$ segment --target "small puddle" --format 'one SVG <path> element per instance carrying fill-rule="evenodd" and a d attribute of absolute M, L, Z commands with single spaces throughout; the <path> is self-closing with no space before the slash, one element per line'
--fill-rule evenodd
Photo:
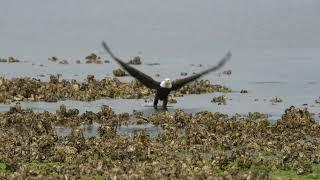
<path fill-rule="evenodd" d="M 122 135 L 127 135 L 131 136 L 133 135 L 135 131 L 142 130 L 146 130 L 148 134 L 152 137 L 156 137 L 158 135 L 161 128 L 152 124 L 140 124 L 142 125 L 135 124 L 132 124 L 128 125 L 122 125 L 117 128 L 117 134 Z M 78 127 L 82 129 L 84 137 L 87 138 L 93 137 L 97 138 L 101 138 L 100 137 L 98 129 L 102 125 L 96 122 L 91 123 L 93 124 L 83 124 Z M 55 126 L 55 130 L 58 136 L 63 138 L 68 136 L 71 132 L 72 128 L 63 126 Z"/>

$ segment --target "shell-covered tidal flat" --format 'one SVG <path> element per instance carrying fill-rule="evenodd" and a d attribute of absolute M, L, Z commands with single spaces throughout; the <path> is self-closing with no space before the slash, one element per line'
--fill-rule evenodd
<path fill-rule="evenodd" d="M 116 78 L 104 78 L 100 80 L 96 80 L 93 75 L 88 75 L 84 81 L 69 80 L 61 79 L 59 75 L 51 75 L 49 83 L 35 78 L 19 78 L 7 79 L 0 77 L 0 103 L 6 103 L 14 101 L 39 101 L 54 102 L 67 99 L 85 101 L 90 101 L 105 98 L 113 98 L 136 99 L 142 98 L 154 94 L 154 91 L 145 87 L 135 79 L 128 83 L 122 82 Z M 220 85 L 211 84 L 209 80 L 201 80 L 186 85 L 179 90 L 173 93 L 175 96 L 181 96 L 184 94 L 196 94 L 218 92 L 230 92 L 231 90 L 227 87 Z"/>
<path fill-rule="evenodd" d="M 53 113 L 46 112 L 36 113 L 31 110 L 23 109 L 18 105 L 11 107 L 8 112 L 0 113 L 0 142 L 2 146 L 0 150 L 0 173 L 3 178 L 13 179 L 18 178 L 52 178 L 56 179 L 71 178 L 86 178 L 91 179 L 108 178 L 133 179 L 137 178 L 154 179 L 178 179 L 268 179 L 286 173 L 287 177 L 294 176 L 319 178 L 320 146 L 320 124 L 316 122 L 307 110 L 291 107 L 285 110 L 281 119 L 274 123 L 270 123 L 264 114 L 252 113 L 245 117 L 230 116 L 216 112 L 203 111 L 193 114 L 178 110 L 171 113 L 166 111 L 160 112 L 146 116 L 141 112 L 115 114 L 109 106 L 103 105 L 100 111 L 96 113 L 89 111 L 81 115 L 77 109 L 68 109 L 63 105 Z M 143 124 L 151 124 L 160 128 L 154 136 L 147 130 L 137 130 L 130 134 L 118 133 L 118 126 L 129 126 L 139 122 Z M 98 132 L 99 136 L 86 138 L 79 124 L 91 124 L 99 122 Z M 60 137 L 54 128 L 59 125 L 70 128 L 70 133 L 66 136 Z"/>

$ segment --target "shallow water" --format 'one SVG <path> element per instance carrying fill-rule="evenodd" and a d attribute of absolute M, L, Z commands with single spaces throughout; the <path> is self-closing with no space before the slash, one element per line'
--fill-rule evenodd
<path fill-rule="evenodd" d="M 222 112 L 231 115 L 238 113 L 242 115 L 256 111 L 268 114 L 271 120 L 279 119 L 286 108 L 292 105 L 300 107 L 306 107 L 318 117 L 320 106 L 314 102 L 320 95 L 318 91 L 320 87 L 319 74 L 320 60 L 320 36 L 313 35 L 320 30 L 318 1 L 303 2 L 294 0 L 260 2 L 252 1 L 244 6 L 242 2 L 212 1 L 204 1 L 200 2 L 192 1 L 157 2 L 143 1 L 132 2 L 126 1 L 103 1 L 95 3 L 84 1 L 62 1 L 46 2 L 36 0 L 25 2 L 11 1 L 3 2 L 0 11 L 0 21 L 4 24 L 0 30 L 0 57 L 15 56 L 24 62 L 14 64 L 0 63 L 0 75 L 10 78 L 27 76 L 48 80 L 50 74 L 61 73 L 63 78 L 83 80 L 88 74 L 94 74 L 97 79 L 112 75 L 112 70 L 119 66 L 113 62 L 106 64 L 75 64 L 76 59 L 84 61 L 84 57 L 92 52 L 102 56 L 103 60 L 110 59 L 103 51 L 100 44 L 103 39 L 107 41 L 118 56 L 126 59 L 138 55 L 142 57 L 143 64 L 137 67 L 158 80 L 168 77 L 173 78 L 179 78 L 181 72 L 186 72 L 190 75 L 194 72 L 198 72 L 216 63 L 228 50 L 232 51 L 233 57 L 223 69 L 232 69 L 232 76 L 221 75 L 221 71 L 207 75 L 203 79 L 208 79 L 215 83 L 226 85 L 234 91 L 225 95 L 231 100 L 227 100 L 227 105 L 218 105 L 210 102 L 213 97 L 222 94 L 217 93 L 198 95 L 188 95 L 177 98 L 178 103 L 173 105 L 169 110 L 182 109 L 188 112 L 196 112 L 205 110 Z M 101 105 L 105 104 L 111 106 L 115 112 L 131 112 L 135 110 L 142 111 L 146 114 L 157 112 L 150 107 L 146 107 L 143 99 L 134 100 L 114 99 L 116 100 L 103 99 L 92 102 L 64 101 L 53 103 L 38 102 L 30 103 L 22 102 L 22 106 L 37 111 L 56 111 L 61 104 L 65 104 L 69 108 L 78 108 L 80 112 L 91 111 L 99 111 Z M 54 63 L 46 60 L 52 56 L 68 60 L 70 64 L 66 65 Z M 276 96 L 284 100 L 281 104 L 272 105 L 270 99 Z M 0 103 L 0 111 L 7 111 L 10 105 Z M 161 65 L 149 66 L 144 64 L 158 62 Z M 239 94 L 242 89 L 248 90 L 249 94 Z M 94 135 L 94 131 L 87 130 L 89 136 Z M 132 131 L 132 129 L 123 127 L 124 131 Z M 120 78 L 126 82 L 130 77 Z M 62 134 L 67 133 L 62 130 L 57 127 Z M 160 77 L 154 76 L 160 73 Z"/>
<path fill-rule="evenodd" d="M 283 113 L 284 109 L 292 105 L 302 107 L 307 107 L 311 112 L 319 114 L 319 105 L 314 102 L 319 96 L 318 90 L 320 87 L 320 83 L 317 78 L 319 74 L 317 68 L 320 64 L 320 53 L 315 49 L 302 50 L 304 52 L 309 51 L 309 53 L 305 53 L 304 58 L 308 57 L 308 62 L 301 58 L 301 61 L 297 60 L 299 56 L 297 51 L 289 51 L 287 48 L 282 50 L 270 51 L 268 54 L 258 53 L 254 56 L 250 51 L 234 52 L 233 57 L 224 69 L 231 69 L 232 73 L 230 76 L 222 75 L 218 73 L 213 73 L 204 77 L 204 79 L 209 79 L 214 83 L 218 83 L 230 87 L 234 92 L 225 94 L 228 99 L 226 105 L 218 105 L 210 102 L 214 96 L 223 95 L 223 93 L 213 93 L 198 95 L 186 95 L 183 97 L 177 97 L 178 104 L 173 104 L 168 110 L 182 109 L 188 112 L 196 112 L 204 110 L 217 111 L 233 115 L 236 113 L 243 114 L 256 111 L 265 113 L 271 115 L 271 119 L 278 119 Z M 120 99 L 103 99 L 91 102 L 63 101 L 56 103 L 37 102 L 31 103 L 22 102 L 23 107 L 30 108 L 36 111 L 41 111 L 46 110 L 51 112 L 56 111 L 61 104 L 65 104 L 68 108 L 78 108 L 80 112 L 91 111 L 98 112 L 102 104 L 107 104 L 113 108 L 115 112 L 131 112 L 134 110 L 142 111 L 147 114 L 157 112 L 150 107 L 146 107 L 143 99 L 132 100 Z M 71 78 L 84 79 L 87 74 L 84 70 L 97 71 L 93 73 L 97 78 L 102 78 L 106 74 L 110 74 L 113 68 L 118 66 L 114 63 L 99 65 L 76 64 L 62 65 L 49 62 L 43 62 L 47 65 L 46 69 L 52 73 L 62 73 L 64 78 Z M 164 72 L 169 75 L 161 77 L 181 77 L 178 73 L 183 72 L 187 69 L 191 72 L 196 72 L 206 68 L 210 64 L 215 64 L 204 60 L 200 61 L 205 67 L 199 67 L 191 66 L 192 60 L 189 59 L 188 63 L 182 65 L 170 63 L 162 63 L 158 66 L 152 66 L 142 65 L 137 67 L 151 75 L 155 72 Z M 17 64 L 1 64 L 0 68 L 2 73 L 7 77 L 29 76 L 34 77 L 37 72 L 30 63 L 19 63 Z M 284 102 L 274 105 L 269 101 L 276 96 L 281 98 Z M 10 105 L 0 104 L 0 111 L 7 111 Z M 83 77 L 73 77 L 70 75 L 72 71 L 77 72 Z M 240 94 L 241 89 L 249 90 L 247 94 Z M 130 77 L 122 78 L 123 81 L 127 81 Z M 16 73 L 16 70 L 21 67 L 20 73 Z M 105 71 L 102 70 L 105 65 Z M 302 105 L 307 103 L 307 106 Z M 160 80 L 161 78 L 155 78 Z"/>

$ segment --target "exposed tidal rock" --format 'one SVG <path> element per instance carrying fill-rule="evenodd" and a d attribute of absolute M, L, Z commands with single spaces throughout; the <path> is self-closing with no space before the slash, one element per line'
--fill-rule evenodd
<path fill-rule="evenodd" d="M 138 56 L 134 57 L 131 61 L 130 59 L 129 64 L 138 65 L 142 64 L 141 63 L 141 58 Z"/>
<path fill-rule="evenodd" d="M 211 102 L 216 103 L 219 105 L 226 105 L 226 98 L 227 100 L 226 96 L 222 95 L 222 96 L 213 97 L 213 100 L 212 98 Z"/>
<path fill-rule="evenodd" d="M 61 79 L 61 73 L 56 75 L 51 75 L 49 82 L 41 81 L 40 79 L 30 78 L 14 78 L 10 80 L 0 77 L 0 102 L 21 101 L 38 101 L 55 102 L 68 99 L 84 101 L 90 101 L 105 98 L 114 98 L 137 99 L 143 98 L 155 93 L 155 91 L 147 88 L 138 81 L 133 79 L 130 83 L 125 83 L 115 78 L 105 78 L 100 80 L 96 80 L 93 75 L 88 75 L 84 81 L 68 80 Z M 172 93 L 176 96 L 183 96 L 183 94 L 196 94 L 214 92 L 228 92 L 231 90 L 224 86 L 211 84 L 208 80 L 202 80 L 188 84 L 177 91 Z"/>
<path fill-rule="evenodd" d="M 119 77 L 126 76 L 126 74 L 124 70 L 120 68 L 119 68 L 115 70 L 113 70 L 113 72 L 114 76 Z"/>
<path fill-rule="evenodd" d="M 88 64 L 102 64 L 102 62 L 101 57 L 96 55 L 95 53 L 91 53 L 91 54 L 85 57 L 87 65 Z"/>

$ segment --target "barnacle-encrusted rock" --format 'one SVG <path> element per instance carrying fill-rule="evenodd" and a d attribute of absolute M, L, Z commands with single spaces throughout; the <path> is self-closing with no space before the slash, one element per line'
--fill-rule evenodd
<path fill-rule="evenodd" d="M 59 74 L 55 75 L 50 75 L 50 82 L 49 80 L 50 83 L 55 84 L 59 83 L 60 74 L 59 76 Z"/>
<path fill-rule="evenodd" d="M 91 54 L 85 57 L 85 59 L 91 60 L 91 59 L 95 60 L 99 57 L 94 53 L 91 53 Z"/>
<path fill-rule="evenodd" d="M 9 59 L 0 59 L 0 62 L 4 62 L 13 63 L 17 63 L 21 61 L 15 58 L 10 56 L 10 57 L 7 58 Z"/>
<path fill-rule="evenodd" d="M 8 80 L 0 76 L 0 102 L 15 101 L 39 101 L 56 102 L 60 100 L 71 99 L 76 100 L 89 101 L 104 98 L 119 98 L 134 99 L 143 98 L 152 94 L 154 94 L 154 91 L 146 87 L 137 80 L 132 80 L 131 82 L 127 83 L 122 82 L 115 78 L 105 78 L 100 80 L 96 80 L 93 75 L 88 75 L 86 79 L 82 82 L 74 80 L 68 80 L 60 79 L 61 73 L 56 75 L 50 75 L 50 79 L 48 83 L 39 79 L 31 78 L 15 78 Z M 183 94 L 196 94 L 212 92 L 220 92 L 231 91 L 227 88 L 220 85 L 213 85 L 208 81 L 201 80 L 188 84 L 177 91 L 173 92 L 174 96 L 183 96 Z M 172 98 L 171 102 L 175 102 Z"/>
<path fill-rule="evenodd" d="M 95 53 L 91 53 L 91 54 L 85 57 L 87 65 L 88 64 L 94 63 L 97 64 L 102 64 L 101 57 L 96 55 Z"/>
<path fill-rule="evenodd" d="M 115 76 L 117 77 L 126 76 L 126 74 L 124 70 L 120 68 L 119 68 L 115 70 L 113 70 L 114 77 Z"/>
<path fill-rule="evenodd" d="M 177 103 L 177 100 L 172 97 L 172 95 L 169 95 L 168 98 L 168 103 L 174 104 L 172 103 Z"/>
<path fill-rule="evenodd" d="M 199 94 L 203 93 L 216 92 L 216 91 L 221 92 L 230 92 L 232 91 L 228 88 L 224 86 L 219 85 L 215 85 L 211 84 L 209 80 L 199 80 L 201 81 L 196 81 L 193 83 L 188 84 L 181 88 L 179 91 L 184 94 Z"/>
<path fill-rule="evenodd" d="M 69 62 L 68 61 L 64 59 L 64 60 L 59 61 L 59 64 L 69 64 Z"/>
<path fill-rule="evenodd" d="M 179 127 L 184 127 L 185 125 L 190 123 L 192 116 L 192 114 L 190 113 L 185 112 L 181 110 L 176 110 L 174 113 L 174 121 L 175 125 L 177 125 Z"/>
<path fill-rule="evenodd" d="M 86 80 L 88 81 L 86 82 L 90 82 L 88 83 L 93 82 L 94 82 L 94 75 L 88 75 Z"/>
<path fill-rule="evenodd" d="M 280 103 L 284 101 L 279 97 L 275 96 L 277 97 L 272 98 L 270 101 L 272 104 Z"/>
<path fill-rule="evenodd" d="M 11 63 L 16 63 L 21 61 L 13 57 L 8 57 L 8 62 Z"/>
<path fill-rule="evenodd" d="M 212 98 L 211 102 L 216 103 L 219 105 L 226 105 L 226 100 L 227 98 L 223 95 L 221 96 L 213 97 L 213 100 Z"/>
<path fill-rule="evenodd" d="M 98 112 L 98 116 L 106 121 L 107 120 L 112 118 L 115 117 L 115 114 L 111 108 L 112 107 L 106 106 L 108 105 L 103 105 L 101 106 L 101 110 L 102 111 Z"/>
<path fill-rule="evenodd" d="M 222 72 L 224 73 L 223 74 L 227 75 L 231 75 L 232 74 L 232 70 L 226 70 Z"/>
<path fill-rule="evenodd" d="M 51 61 L 55 62 L 58 61 L 58 58 L 55 56 L 53 56 L 47 59 L 50 61 Z"/>
<path fill-rule="evenodd" d="M 248 93 L 248 91 L 243 89 L 239 92 L 242 93 Z"/>
<path fill-rule="evenodd" d="M 158 179 L 166 178 L 179 179 L 224 179 L 270 179 L 270 173 L 276 169 L 289 170 L 296 173 L 302 178 L 308 177 L 320 161 L 320 126 L 306 109 L 288 108 L 280 120 L 275 123 L 267 123 L 266 116 L 261 113 L 251 113 L 244 117 L 240 116 L 230 117 L 222 113 L 204 111 L 193 114 L 178 110 L 171 112 L 165 111 L 147 116 L 135 111 L 136 118 L 146 118 L 154 125 L 161 127 L 158 134 L 151 136 L 147 130 L 134 130 L 130 135 L 118 134 L 117 130 L 120 123 L 129 119 L 129 113 L 115 114 L 110 107 L 104 105 L 98 113 L 88 112 L 80 115 L 78 111 L 61 106 L 56 113 L 43 112 L 37 113 L 19 108 L 0 114 L 0 159 L 0 174 L 6 178 L 43 179 L 84 178 L 88 179 L 101 178 L 111 179 L 116 177 L 127 179 L 135 178 Z M 98 131 L 100 138 L 85 138 L 79 125 L 92 118 L 96 122 L 101 121 Z M 72 126 L 70 133 L 65 137 L 58 138 L 54 128 L 59 119 L 64 119 L 64 125 L 68 127 L 71 121 L 78 121 L 78 127 Z"/>
<path fill-rule="evenodd" d="M 9 63 L 18 63 L 21 61 L 11 56 L 10 57 L 6 58 L 8 59 L 0 58 L 0 63 L 3 62 L 4 63 L 8 62 Z"/>
<path fill-rule="evenodd" d="M 1 64 L 2 63 L 6 63 L 7 61 L 7 59 L 1 58 L 0 59 Z"/>
<path fill-rule="evenodd" d="M 187 76 L 187 73 L 185 72 L 181 72 L 180 75 L 183 76 Z"/>
<path fill-rule="evenodd" d="M 16 103 L 16 105 L 11 107 L 10 108 L 9 113 L 21 112 L 22 111 L 22 107 L 21 107 L 20 103 Z"/>
<path fill-rule="evenodd" d="M 131 61 L 130 59 L 129 64 L 138 65 L 142 64 L 141 63 L 141 58 L 138 56 L 134 57 Z"/>

